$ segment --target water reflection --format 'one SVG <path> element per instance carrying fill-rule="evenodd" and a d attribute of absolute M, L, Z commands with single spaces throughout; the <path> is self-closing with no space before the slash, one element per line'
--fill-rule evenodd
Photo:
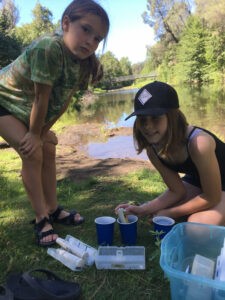
<path fill-rule="evenodd" d="M 225 95 L 224 91 L 221 87 L 207 86 L 200 89 L 181 86 L 176 87 L 180 101 L 180 107 L 186 116 L 190 124 L 206 128 L 216 133 L 221 138 L 225 139 L 224 119 L 225 111 Z M 126 121 L 123 120 L 133 111 L 133 100 L 137 89 L 132 90 L 109 92 L 99 96 L 96 102 L 90 105 L 82 112 L 76 115 L 76 117 L 81 123 L 90 122 L 97 122 L 106 125 L 111 128 L 116 127 L 132 127 L 135 119 L 134 117 Z M 117 157 L 136 157 L 133 145 L 132 137 L 128 137 L 127 136 L 110 138 L 106 143 L 90 143 L 88 146 L 88 151 L 90 155 L 98 158 Z"/>
<path fill-rule="evenodd" d="M 148 158 L 144 150 L 140 155 L 137 155 L 135 149 L 134 150 L 133 140 L 132 136 L 117 136 L 111 138 L 105 143 L 90 143 L 87 147 L 88 152 L 90 156 L 97 158 L 103 159 L 110 158 L 133 158 L 143 160 L 148 160 Z"/>

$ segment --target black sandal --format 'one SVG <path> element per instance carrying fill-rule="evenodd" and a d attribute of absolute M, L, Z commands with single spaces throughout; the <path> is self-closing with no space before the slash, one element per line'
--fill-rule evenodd
<path fill-rule="evenodd" d="M 37 245 L 45 247 L 50 246 L 56 243 L 56 240 L 48 241 L 50 242 L 45 242 L 41 241 L 44 237 L 55 234 L 54 230 L 52 229 L 43 232 L 42 230 L 45 226 L 47 224 L 51 224 L 50 220 L 46 217 L 45 216 L 42 220 L 37 223 L 35 221 L 34 228 L 35 233 L 36 237 Z"/>
<path fill-rule="evenodd" d="M 59 205 L 56 210 L 51 214 L 49 214 L 50 221 L 53 223 L 53 222 L 62 224 L 67 225 L 72 225 L 77 226 L 83 223 L 84 223 L 85 220 L 84 217 L 80 216 L 80 220 L 76 221 L 74 218 L 77 213 L 75 210 L 69 212 L 69 215 L 63 218 L 59 218 L 60 213 L 65 209 Z"/>
<path fill-rule="evenodd" d="M 13 294 L 7 287 L 0 285 L 0 300 L 14 300 L 14 296 Z"/>
<path fill-rule="evenodd" d="M 79 299 L 81 292 L 81 286 L 77 283 L 63 280 L 51 271 L 43 269 L 35 269 L 22 273 L 10 274 L 7 279 L 7 287 L 14 295 L 15 299 L 20 300 L 74 300 Z"/>

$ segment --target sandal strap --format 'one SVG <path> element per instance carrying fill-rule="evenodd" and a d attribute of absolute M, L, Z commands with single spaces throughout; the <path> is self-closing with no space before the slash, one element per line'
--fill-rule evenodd
<path fill-rule="evenodd" d="M 60 219 L 59 221 L 65 224 L 69 225 L 74 223 L 74 218 L 77 213 L 76 211 L 71 211 L 68 216 L 65 217 Z"/>
<path fill-rule="evenodd" d="M 55 234 L 54 230 L 52 229 L 50 229 L 50 230 L 42 232 L 42 231 L 37 232 L 38 237 L 39 239 L 40 240 L 45 237 L 51 235 Z"/>
<path fill-rule="evenodd" d="M 46 217 L 45 216 L 42 220 L 37 223 L 34 224 L 34 227 L 37 232 L 41 232 L 43 228 L 44 228 L 46 224 L 51 224 L 52 226 L 50 219 Z"/>
<path fill-rule="evenodd" d="M 74 219 L 77 212 L 76 210 L 69 211 L 65 210 L 64 209 L 62 206 L 58 206 L 56 210 L 51 214 L 49 214 L 49 217 L 51 221 L 52 224 L 54 222 L 66 225 L 79 225 L 83 223 L 84 222 L 84 218 L 82 217 L 80 217 L 80 220 L 76 221 Z M 59 216 L 62 211 L 68 212 L 68 215 L 64 216 L 66 217 L 59 218 Z"/>
<path fill-rule="evenodd" d="M 55 233 L 54 229 L 52 228 L 46 231 L 42 231 L 46 224 L 48 224 L 52 225 L 50 221 L 47 217 L 44 217 L 40 222 L 36 223 L 35 222 L 34 229 L 36 237 L 37 244 L 40 246 L 44 246 L 42 247 L 49 246 L 55 244 L 55 240 L 50 241 L 46 242 L 42 241 L 44 242 L 40 241 L 45 237 L 52 235 L 56 234 Z"/>
<path fill-rule="evenodd" d="M 53 222 L 58 219 L 59 216 L 62 210 L 63 212 L 64 208 L 62 206 L 58 206 L 57 208 L 53 213 L 49 214 L 49 219 L 50 217 L 51 222 Z"/>

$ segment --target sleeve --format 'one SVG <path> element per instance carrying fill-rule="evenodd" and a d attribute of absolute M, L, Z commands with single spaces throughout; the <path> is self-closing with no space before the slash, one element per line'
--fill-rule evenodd
<path fill-rule="evenodd" d="M 63 57 L 61 48 L 59 44 L 53 39 L 48 38 L 47 40 L 42 40 L 35 45 L 31 51 L 30 58 L 30 63 L 31 81 L 46 84 L 52 86 L 60 77 L 62 73 L 63 63 Z"/>

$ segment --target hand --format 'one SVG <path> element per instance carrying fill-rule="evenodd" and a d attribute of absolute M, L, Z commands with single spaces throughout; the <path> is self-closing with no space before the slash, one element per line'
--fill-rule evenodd
<path fill-rule="evenodd" d="M 27 132 L 21 141 L 19 146 L 19 150 L 23 156 L 29 157 L 38 147 L 42 147 L 43 143 L 39 135 L 34 134 L 30 132 Z"/>
<path fill-rule="evenodd" d="M 132 205 L 128 204 L 122 204 L 118 205 L 115 209 L 115 213 L 118 214 L 118 210 L 119 208 L 123 208 L 124 210 L 125 215 L 133 214 L 139 216 L 145 215 L 144 214 L 143 207 L 141 206 Z"/>

